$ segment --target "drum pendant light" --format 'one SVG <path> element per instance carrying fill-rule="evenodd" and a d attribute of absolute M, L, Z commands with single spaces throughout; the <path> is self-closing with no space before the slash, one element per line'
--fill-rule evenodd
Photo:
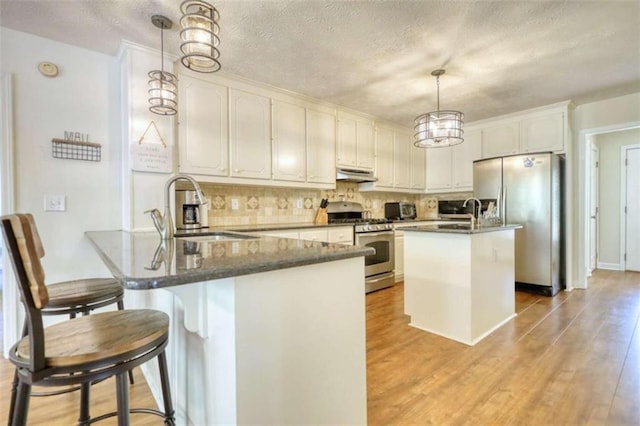
<path fill-rule="evenodd" d="M 212 73 L 220 70 L 221 66 L 219 61 L 220 53 L 218 49 L 220 41 L 218 36 L 219 30 L 218 22 L 220 17 L 218 11 L 212 6 L 205 1 L 197 0 L 185 0 L 181 5 L 181 11 L 182 15 L 180 22 L 182 29 L 180 35 L 183 42 L 180 47 L 183 55 L 181 61 L 184 66 L 194 71 L 205 73 Z"/>
<path fill-rule="evenodd" d="M 161 70 L 153 70 L 148 73 L 149 81 L 149 87 L 148 92 L 150 105 L 149 110 L 155 114 L 164 115 L 175 115 L 177 112 L 177 79 L 174 74 L 164 71 L 164 56 L 163 33 L 164 29 L 170 29 L 172 25 L 172 21 L 164 16 L 158 15 L 154 15 L 151 19 L 152 23 L 157 27 L 161 29 Z"/>
<path fill-rule="evenodd" d="M 462 112 L 451 110 L 440 110 L 439 105 L 439 77 L 445 73 L 445 69 L 437 69 L 430 74 L 436 77 L 437 89 L 437 110 L 433 112 L 429 112 L 416 117 L 415 122 L 415 137 L 414 146 L 422 148 L 445 147 L 457 145 L 463 142 L 463 116 Z"/>

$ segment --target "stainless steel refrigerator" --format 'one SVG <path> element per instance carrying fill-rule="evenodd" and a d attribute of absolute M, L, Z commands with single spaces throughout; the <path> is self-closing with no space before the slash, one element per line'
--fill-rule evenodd
<path fill-rule="evenodd" d="M 515 231 L 515 270 L 516 288 L 552 296 L 564 287 L 563 229 L 562 198 L 563 178 L 563 158 L 551 153 L 534 153 L 474 161 L 474 197 L 481 199 L 496 199 L 500 216 L 505 224 L 522 224 L 523 228 Z"/>

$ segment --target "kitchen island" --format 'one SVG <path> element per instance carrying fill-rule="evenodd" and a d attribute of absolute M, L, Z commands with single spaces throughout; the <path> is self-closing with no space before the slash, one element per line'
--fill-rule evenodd
<path fill-rule="evenodd" d="M 126 288 L 125 304 L 129 308 L 145 307 L 162 310 L 171 316 L 170 342 L 167 348 L 171 387 L 178 425 L 246 424 L 366 424 L 366 376 L 364 258 L 373 249 L 336 244 L 224 232 L 161 241 L 157 233 L 132 233 L 121 231 L 87 232 L 88 237 L 111 272 Z M 159 379 L 155 368 L 144 366 L 143 371 L 156 400 L 160 401 Z"/>
<path fill-rule="evenodd" d="M 404 286 L 405 314 L 409 315 L 411 326 L 469 345 L 475 344 L 515 316 L 514 231 L 522 226 L 517 225 L 471 228 L 469 224 L 440 224 L 425 226 L 404 228 L 405 236 L 404 266 L 405 270 Z"/>

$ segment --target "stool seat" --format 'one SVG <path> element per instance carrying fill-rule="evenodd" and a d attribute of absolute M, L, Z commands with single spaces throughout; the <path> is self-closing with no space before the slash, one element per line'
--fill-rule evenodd
<path fill-rule="evenodd" d="M 120 298 L 124 292 L 123 287 L 119 281 L 113 278 L 88 278 L 56 283 L 47 285 L 47 289 L 49 296 L 49 300 L 43 312 L 52 309 L 68 308 L 74 306 L 82 306 L 89 307 L 94 304 L 109 301 L 108 304 L 114 303 L 114 300 Z"/>
<path fill-rule="evenodd" d="M 168 336 L 169 317 L 164 312 L 146 309 L 108 312 L 95 314 L 66 321 L 44 328 L 45 358 L 45 367 L 68 367 L 97 362 L 113 358 L 120 358 L 124 355 L 134 354 L 145 351 L 145 347 L 160 339 L 165 340 Z M 30 347 L 29 338 L 25 337 L 17 343 L 17 350 L 12 353 L 15 362 L 27 362 L 30 357 Z"/>

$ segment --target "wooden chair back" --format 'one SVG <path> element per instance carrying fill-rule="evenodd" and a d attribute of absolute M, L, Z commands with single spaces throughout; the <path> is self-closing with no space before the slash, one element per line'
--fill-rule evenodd
<path fill-rule="evenodd" d="M 36 253 L 41 260 L 45 255 L 45 251 L 41 240 L 32 214 L 28 213 L 25 215 L 29 222 L 31 229 L 32 237 L 34 244 Z"/>
<path fill-rule="evenodd" d="M 48 304 L 48 294 L 45 282 L 45 276 L 34 237 L 35 223 L 25 214 L 15 214 L 0 217 L 5 241 L 5 246 L 11 259 L 16 278 L 21 294 L 21 300 L 24 305 L 31 350 L 28 362 L 31 371 L 36 371 L 44 368 L 44 336 L 41 309 Z"/>

